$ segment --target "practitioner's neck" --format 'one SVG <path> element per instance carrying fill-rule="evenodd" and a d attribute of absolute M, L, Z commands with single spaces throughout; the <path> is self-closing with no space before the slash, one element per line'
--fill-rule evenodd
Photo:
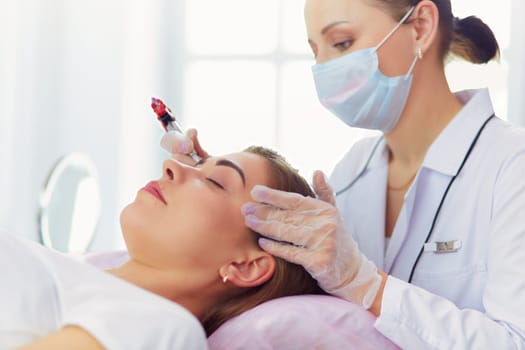
<path fill-rule="evenodd" d="M 441 132 L 460 110 L 463 106 L 451 91 L 446 78 L 444 71 L 435 67 L 441 63 L 437 62 L 427 62 L 423 60 L 418 63 L 417 69 L 421 70 L 420 74 L 415 74 L 409 98 L 399 122 L 395 129 L 385 136 L 391 153 L 390 160 L 407 169 L 417 169 L 421 164 L 430 146 Z"/>

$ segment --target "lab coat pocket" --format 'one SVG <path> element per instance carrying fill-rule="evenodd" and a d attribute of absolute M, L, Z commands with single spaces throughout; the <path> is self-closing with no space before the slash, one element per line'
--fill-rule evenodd
<path fill-rule="evenodd" d="M 414 276 L 413 283 L 429 291 L 434 294 L 442 296 L 450 300 L 455 300 L 458 307 L 463 308 L 467 308 L 482 309 L 482 297 L 487 277 L 487 265 L 486 261 L 471 262 L 464 264 L 450 264 L 447 259 L 452 260 L 450 254 L 439 254 L 429 253 L 430 256 L 426 259 L 426 264 L 418 267 Z"/>

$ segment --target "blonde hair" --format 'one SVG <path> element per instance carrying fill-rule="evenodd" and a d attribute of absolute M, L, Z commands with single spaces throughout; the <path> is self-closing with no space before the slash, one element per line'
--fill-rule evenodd
<path fill-rule="evenodd" d="M 317 283 L 303 267 L 275 257 L 276 267 L 274 274 L 267 282 L 259 286 L 245 290 L 242 294 L 233 296 L 229 299 L 216 305 L 205 314 L 201 321 L 208 336 L 212 333 L 226 321 L 266 301 L 280 297 L 304 294 L 326 294 Z M 243 151 L 262 156 L 269 161 L 273 182 L 270 187 L 280 190 L 298 193 L 305 196 L 315 197 L 315 194 L 303 177 L 280 155 L 276 152 L 267 148 L 256 146 L 252 146 Z M 252 232 L 255 237 L 259 236 L 256 232 Z"/>

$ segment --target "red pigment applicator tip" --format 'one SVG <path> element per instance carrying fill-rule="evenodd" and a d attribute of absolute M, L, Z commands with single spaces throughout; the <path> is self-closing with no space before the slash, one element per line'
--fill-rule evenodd
<path fill-rule="evenodd" d="M 176 121 L 176 119 L 169 108 L 165 105 L 163 101 L 157 98 L 153 97 L 151 99 L 151 106 L 153 110 L 157 116 L 157 118 L 161 123 L 165 131 L 172 130 L 176 130 L 182 133 L 182 131 L 178 125 L 174 124 Z"/>
<path fill-rule="evenodd" d="M 163 101 L 157 98 L 153 97 L 151 99 L 151 106 L 157 117 L 157 120 L 160 121 L 163 127 L 166 132 L 171 131 L 175 131 L 184 134 L 183 129 L 177 121 L 170 108 L 165 105 Z M 195 162 L 199 162 L 201 159 L 194 150 L 188 154 Z"/>

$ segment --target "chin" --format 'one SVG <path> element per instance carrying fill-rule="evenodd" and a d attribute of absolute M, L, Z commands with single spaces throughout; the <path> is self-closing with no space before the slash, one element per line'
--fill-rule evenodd
<path fill-rule="evenodd" d="M 133 202 L 124 207 L 120 215 L 120 224 L 122 233 L 124 238 L 127 244 L 129 236 L 136 236 L 138 232 L 143 232 L 146 227 L 147 229 L 147 221 L 143 219 L 144 212 L 138 208 L 137 203 Z"/>

